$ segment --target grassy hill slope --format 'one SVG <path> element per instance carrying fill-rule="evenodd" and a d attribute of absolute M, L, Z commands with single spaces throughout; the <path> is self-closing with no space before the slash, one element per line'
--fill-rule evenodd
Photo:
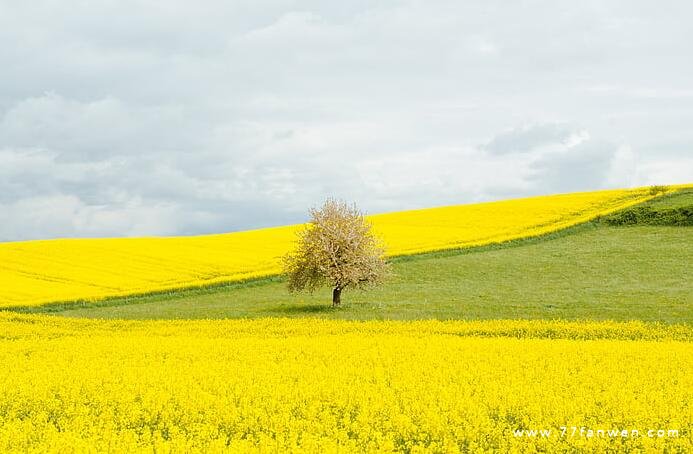
<path fill-rule="evenodd" d="M 693 207 L 693 190 L 686 190 L 548 237 L 498 246 L 401 258 L 394 263 L 395 278 L 382 287 L 365 293 L 353 292 L 344 294 L 345 307 L 334 309 L 329 306 L 329 292 L 289 295 L 279 279 L 168 294 L 114 300 L 82 307 L 73 305 L 40 310 L 61 310 L 58 314 L 73 317 L 143 319 L 176 318 L 300 317 L 305 316 L 345 319 L 535 319 L 643 320 L 671 323 L 693 323 L 693 280 L 690 276 L 690 265 L 693 261 L 693 232 L 689 227 L 658 225 L 631 225 L 618 219 L 633 217 L 628 213 L 655 213 L 654 218 L 660 219 Z"/>

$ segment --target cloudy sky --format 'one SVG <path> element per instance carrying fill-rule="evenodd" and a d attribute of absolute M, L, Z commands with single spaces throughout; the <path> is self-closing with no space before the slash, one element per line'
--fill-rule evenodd
<path fill-rule="evenodd" d="M 0 241 L 58 237 L 196 234 L 236 230 L 303 221 L 307 210 L 330 195 L 355 202 L 369 213 L 551 193 L 693 181 L 693 5 L 687 1 L 345 1 L 238 0 L 230 1 L 29 1 L 0 0 Z"/>

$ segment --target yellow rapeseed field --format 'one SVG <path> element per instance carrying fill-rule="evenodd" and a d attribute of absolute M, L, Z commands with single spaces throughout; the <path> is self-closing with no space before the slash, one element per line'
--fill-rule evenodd
<path fill-rule="evenodd" d="M 81 300 L 92 301 L 108 297 L 130 295 L 164 290 L 203 286 L 277 274 L 280 270 L 278 258 L 292 248 L 297 225 L 224 234 L 188 237 L 96 239 L 69 239 L 0 243 L 0 307 L 32 306 L 53 302 Z M 652 197 L 648 188 L 630 190 L 617 190 L 547 196 L 497 202 L 406 211 L 369 216 L 375 229 L 385 242 L 390 256 L 488 244 L 549 233 L 646 200 Z"/>
<path fill-rule="evenodd" d="M 591 323 L 537 321 L 417 322 L 352 322 L 310 319 L 277 319 L 193 321 L 93 321 L 1 313 L 0 318 L 0 452 L 217 452 L 222 450 L 272 452 L 525 452 L 624 451 L 643 450 L 687 452 L 693 451 L 693 330 L 687 326 L 605 322 Z M 550 430 L 546 436 L 526 434 L 525 430 Z"/>

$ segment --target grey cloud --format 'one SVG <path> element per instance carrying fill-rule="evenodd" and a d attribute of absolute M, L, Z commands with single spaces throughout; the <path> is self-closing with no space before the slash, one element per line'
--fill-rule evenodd
<path fill-rule="evenodd" d="M 553 123 L 548 124 L 530 125 L 519 128 L 512 129 L 495 136 L 493 139 L 483 146 L 483 149 L 493 154 L 522 153 L 528 153 L 545 146 L 562 145 L 569 145 L 574 142 L 584 140 L 587 135 L 585 131 L 576 131 L 563 124 Z"/>
<path fill-rule="evenodd" d="M 82 102 L 53 93 L 47 93 L 43 95 L 22 100 L 7 110 L 0 120 L 0 136 L 5 147 L 56 149 L 61 159 L 70 160 L 89 161 L 126 155 L 135 155 L 166 150 L 179 151 L 194 144 L 197 139 L 190 137 L 190 128 L 195 126 L 194 122 L 187 122 L 182 108 L 174 105 L 161 105 L 153 107 L 144 107 L 128 105 L 119 99 L 112 97 Z"/>
<path fill-rule="evenodd" d="M 5 2 L 0 5 L 0 230 L 0 240 L 71 236 L 210 233 L 301 221 L 308 208 L 330 194 L 352 200 L 371 212 L 625 185 L 693 181 L 691 162 L 693 65 L 689 57 L 693 34 L 685 12 L 692 12 L 688 2 L 674 2 L 668 9 L 646 1 L 569 3 L 544 1 L 521 5 L 498 1 L 442 1 L 332 2 L 308 1 L 166 2 L 165 7 L 139 0 L 116 2 Z"/>
<path fill-rule="evenodd" d="M 549 192 L 566 192 L 581 191 L 587 188 L 594 189 L 601 189 L 606 186 L 612 171 L 612 165 L 619 147 L 606 142 L 589 141 L 557 152 L 542 154 L 532 161 L 530 168 L 533 174 L 531 178 L 538 187 Z"/>

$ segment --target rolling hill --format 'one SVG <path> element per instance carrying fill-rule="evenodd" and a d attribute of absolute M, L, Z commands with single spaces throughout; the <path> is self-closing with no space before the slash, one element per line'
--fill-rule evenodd
<path fill-rule="evenodd" d="M 0 307 L 38 306 L 57 302 L 102 300 L 108 298 L 207 286 L 275 275 L 280 271 L 279 257 L 291 249 L 298 225 L 224 234 L 190 237 L 90 239 L 69 239 L 0 243 Z M 377 234 L 383 238 L 391 257 L 493 244 L 552 233 L 615 212 L 680 188 L 657 190 L 641 188 L 547 196 L 470 205 L 463 205 L 374 215 L 369 217 Z"/>
<path fill-rule="evenodd" d="M 328 305 L 328 291 L 311 294 L 289 294 L 279 277 L 243 283 L 135 297 L 117 298 L 99 302 L 72 303 L 23 308 L 32 312 L 49 312 L 72 317 L 141 319 L 188 319 L 201 318 L 314 317 L 344 319 L 544 319 L 595 320 L 642 320 L 672 323 L 693 323 L 693 281 L 690 277 L 690 265 L 693 261 L 693 236 L 689 227 L 681 226 L 682 213 L 693 211 L 693 189 L 684 189 L 580 225 L 545 236 L 514 241 L 503 244 L 393 258 L 394 278 L 381 287 L 367 292 L 346 293 L 344 307 L 335 309 Z M 649 221 L 634 225 L 623 221 L 643 212 L 650 213 Z"/>

